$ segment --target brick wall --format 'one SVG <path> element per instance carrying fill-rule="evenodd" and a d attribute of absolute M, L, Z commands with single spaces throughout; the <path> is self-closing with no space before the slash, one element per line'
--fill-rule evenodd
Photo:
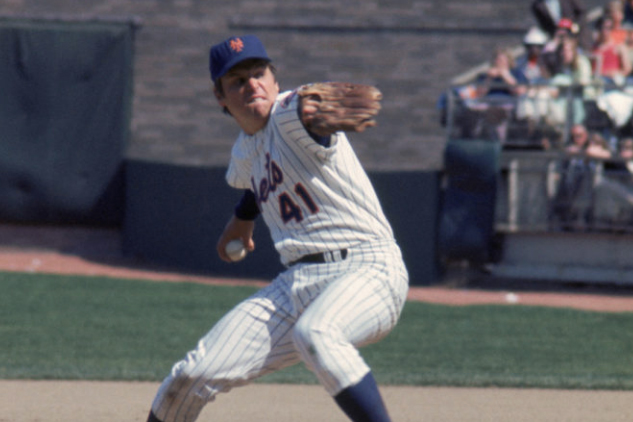
<path fill-rule="evenodd" d="M 435 109 L 435 102 L 451 78 L 488 59 L 494 47 L 518 45 L 525 30 L 533 24 L 528 1 L 504 0 L 349 0 L 343 3 L 331 0 L 231 0 L 46 0 L 7 0 L 0 3 L 0 15 L 7 17 L 24 16 L 73 19 L 137 17 L 143 22 L 136 41 L 135 93 L 131 141 L 127 156 L 157 161 L 193 165 L 226 165 L 236 130 L 234 123 L 221 113 L 210 91 L 207 64 L 208 46 L 232 34 L 255 33 L 263 39 L 278 68 L 282 89 L 317 80 L 343 80 L 377 84 L 384 93 L 384 108 L 379 120 L 379 127 L 353 138 L 356 150 L 367 168 L 374 170 L 412 170 L 440 168 L 444 138 Z M 586 7 L 593 7 L 603 2 L 585 0 Z"/>

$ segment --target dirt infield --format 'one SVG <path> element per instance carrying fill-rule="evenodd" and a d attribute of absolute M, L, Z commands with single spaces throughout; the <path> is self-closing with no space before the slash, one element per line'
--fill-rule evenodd
<path fill-rule="evenodd" d="M 382 389 L 394 421 L 403 422 L 535 421 L 612 422 L 633 420 L 633 392 L 605 391 L 577 391 L 522 389 L 493 389 L 402 387 L 389 386 Z M 238 284 L 265 285 L 265 281 L 224 279 L 172 272 L 139 265 L 120 256 L 118 233 L 105 230 L 65 229 L 0 225 L 0 270 L 11 271 L 107 276 L 164 281 L 189 281 L 214 284 Z M 0 422 L 64 422 L 83 421 L 100 422 L 123 421 L 144 422 L 158 383 L 149 383 L 0 380 Z M 320 386 L 274 385 L 255 384 L 222 395 L 202 413 L 200 422 L 214 421 L 343 422 L 347 420 Z M 531 305 L 560 306 L 597 311 L 633 312 L 633 295 L 532 291 L 524 290 L 434 287 L 412 287 L 408 299 L 459 306 L 489 303 L 502 303 L 511 306 Z"/>
<path fill-rule="evenodd" d="M 399 387 L 382 387 L 384 396 L 393 420 L 399 422 L 477 422 L 486 421 L 509 422 L 609 422 L 630 421 L 633 415 L 633 392 L 491 389 Z M 149 404 L 158 385 L 151 383 L 20 381 L 0 381 L 0 422 L 72 422 L 79 421 L 102 422 L 145 422 Z M 264 421 L 287 422 L 343 422 L 348 421 L 325 392 L 319 386 L 300 386 L 255 384 L 240 388 L 219 397 L 204 409 L 198 422 L 224 421 L 241 422 Z"/>

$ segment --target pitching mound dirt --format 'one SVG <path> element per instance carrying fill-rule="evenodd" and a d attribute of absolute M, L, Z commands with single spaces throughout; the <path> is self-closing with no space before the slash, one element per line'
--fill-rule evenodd
<path fill-rule="evenodd" d="M 609 422 L 630 421 L 633 415 L 633 392 L 490 389 L 391 387 L 382 387 L 393 421 L 404 422 L 432 421 L 437 422 L 479 422 L 483 421 L 532 422 Z M 0 381 L 0 422 L 114 422 L 145 422 L 149 405 L 158 386 L 153 383 L 20 381 Z M 240 422 L 265 421 L 288 422 L 349 422 L 320 386 L 271 385 L 255 384 L 221 395 L 204 409 L 198 422 L 225 421 Z"/>

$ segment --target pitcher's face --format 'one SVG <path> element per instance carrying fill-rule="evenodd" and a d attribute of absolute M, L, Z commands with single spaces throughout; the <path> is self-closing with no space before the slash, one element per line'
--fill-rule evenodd
<path fill-rule="evenodd" d="M 266 125 L 275 101 L 279 93 L 279 86 L 273 73 L 268 65 L 260 62 L 256 65 L 251 62 L 245 62 L 236 66 L 221 78 L 223 93 L 216 92 L 216 97 L 220 105 L 227 108 L 230 113 L 246 133 L 251 135 L 262 129 Z"/>

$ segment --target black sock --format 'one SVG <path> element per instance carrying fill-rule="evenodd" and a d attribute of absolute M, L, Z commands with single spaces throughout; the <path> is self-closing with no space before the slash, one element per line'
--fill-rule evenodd
<path fill-rule="evenodd" d="M 334 397 L 335 401 L 353 422 L 391 422 L 376 383 L 371 373 L 368 373 L 359 383 L 353 386 L 346 388 Z"/>
<path fill-rule="evenodd" d="M 153 413 L 151 410 L 150 413 L 148 417 L 147 422 L 161 422 Z"/>

